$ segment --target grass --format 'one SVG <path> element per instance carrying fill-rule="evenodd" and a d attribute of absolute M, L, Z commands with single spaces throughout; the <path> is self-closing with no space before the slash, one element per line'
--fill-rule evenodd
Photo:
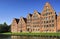
<path fill-rule="evenodd" d="M 13 33 L 7 32 L 9 33 L 2 33 L 0 34 L 9 35 L 15 35 L 26 36 L 59 36 L 60 38 L 60 33 Z"/>

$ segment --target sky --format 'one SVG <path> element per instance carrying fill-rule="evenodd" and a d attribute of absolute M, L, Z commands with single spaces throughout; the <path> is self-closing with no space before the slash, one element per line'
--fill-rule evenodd
<path fill-rule="evenodd" d="M 49 2 L 50 4 L 56 12 L 58 14 L 60 11 L 60 0 L 0 0 L 0 24 L 3 24 L 5 21 L 9 26 L 11 24 L 13 19 L 15 18 L 19 18 L 19 20 L 21 16 L 24 17 L 28 17 L 26 16 L 30 13 L 33 14 L 34 10 L 36 10 L 41 13 L 46 2 Z"/>

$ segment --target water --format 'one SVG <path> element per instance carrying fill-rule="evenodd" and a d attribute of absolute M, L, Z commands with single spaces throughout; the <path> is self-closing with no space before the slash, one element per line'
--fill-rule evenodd
<path fill-rule="evenodd" d="M 42 37 L 30 36 L 0 36 L 0 39 L 60 39 L 60 37 Z"/>

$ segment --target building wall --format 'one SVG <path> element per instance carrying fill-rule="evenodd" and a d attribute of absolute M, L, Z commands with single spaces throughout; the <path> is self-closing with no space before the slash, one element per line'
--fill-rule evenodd
<path fill-rule="evenodd" d="M 33 15 L 32 13 L 32 32 L 40 32 L 40 15 L 37 11 L 34 11 Z"/>
<path fill-rule="evenodd" d="M 34 11 L 34 13 L 32 14 L 32 16 L 29 15 L 29 13 L 27 17 L 27 21 L 25 22 L 23 18 L 22 17 L 20 19 L 18 25 L 17 25 L 16 21 L 14 19 L 12 25 L 11 25 L 12 27 L 11 27 L 11 32 L 57 32 L 57 31 L 60 31 L 60 15 L 59 16 L 56 15 L 56 12 L 53 10 L 53 8 L 50 6 L 50 4 L 48 3 L 45 4 L 44 8 L 41 14 L 40 14 L 37 11 Z M 26 22 L 27 22 L 27 23 Z"/>
<path fill-rule="evenodd" d="M 56 28 L 57 24 L 56 20 L 57 20 L 55 11 L 53 9 L 47 2 L 46 5 L 44 7 L 43 11 L 41 15 L 42 19 L 41 18 L 42 24 L 42 32 L 56 32 L 56 29 L 57 27 Z"/>
<path fill-rule="evenodd" d="M 27 32 L 31 32 L 32 28 L 32 24 L 31 26 L 32 22 L 32 15 L 31 17 L 28 13 L 27 20 Z"/>
<path fill-rule="evenodd" d="M 17 32 L 17 23 L 15 19 L 14 19 L 11 25 L 11 32 L 15 32 L 13 33 Z"/>
<path fill-rule="evenodd" d="M 57 31 L 60 32 L 60 14 L 57 18 Z"/>
<path fill-rule="evenodd" d="M 18 32 L 22 32 L 22 28 L 21 21 L 19 18 L 18 27 L 17 32 L 20 33 Z"/>
<path fill-rule="evenodd" d="M 18 24 L 18 32 L 26 32 L 26 24 L 23 18 L 21 17 Z"/>

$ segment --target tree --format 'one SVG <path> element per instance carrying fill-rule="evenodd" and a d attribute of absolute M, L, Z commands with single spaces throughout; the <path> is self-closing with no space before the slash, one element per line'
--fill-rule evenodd
<path fill-rule="evenodd" d="M 0 24 L 0 31 L 1 33 L 6 32 L 10 32 L 10 25 L 6 25 L 8 24 L 5 22 L 2 24 Z"/>
<path fill-rule="evenodd" d="M 4 24 L 4 26 L 8 26 L 6 22 L 4 22 L 3 26 Z"/>

